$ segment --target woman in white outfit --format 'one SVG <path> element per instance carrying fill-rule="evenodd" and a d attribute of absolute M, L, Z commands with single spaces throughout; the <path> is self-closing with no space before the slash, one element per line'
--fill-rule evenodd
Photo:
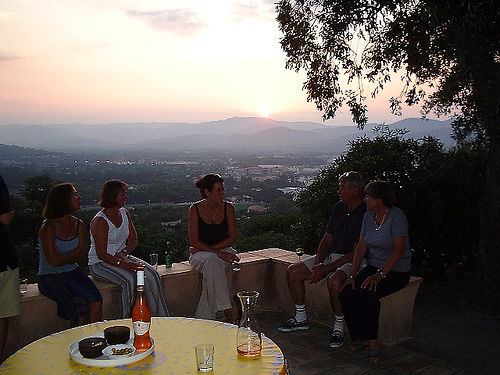
<path fill-rule="evenodd" d="M 111 282 L 121 287 L 120 310 L 120 318 L 127 318 L 131 316 L 131 309 L 135 301 L 136 277 L 135 273 L 140 267 L 145 269 L 145 288 L 147 301 L 151 311 L 152 316 L 169 316 L 161 285 L 161 281 L 156 270 L 140 259 L 130 255 L 139 242 L 129 211 L 124 207 L 128 198 L 127 192 L 128 184 L 116 179 L 107 181 L 102 187 L 99 205 L 104 208 L 96 214 L 91 223 L 91 245 L 89 253 L 89 268 L 92 275 L 96 278 Z"/>
<path fill-rule="evenodd" d="M 203 274 L 202 291 L 195 315 L 196 318 L 215 319 L 216 312 L 223 311 L 228 322 L 235 323 L 235 316 L 233 312 L 225 273 L 230 269 L 231 262 L 238 262 L 239 258 L 231 246 L 236 242 L 237 234 L 235 211 L 233 205 L 224 201 L 224 188 L 222 176 L 215 174 L 209 174 L 196 181 L 196 186 L 199 190 L 203 199 L 190 206 L 188 227 L 190 244 L 191 244 L 189 261 L 193 268 Z"/>

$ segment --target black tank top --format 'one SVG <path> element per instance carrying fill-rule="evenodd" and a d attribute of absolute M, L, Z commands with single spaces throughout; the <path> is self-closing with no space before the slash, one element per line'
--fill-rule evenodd
<path fill-rule="evenodd" d="M 203 221 L 200 215 L 197 204 L 195 204 L 198 216 L 199 239 L 203 242 L 210 246 L 217 243 L 222 241 L 228 237 L 228 225 L 227 221 L 226 212 L 227 202 L 224 202 L 224 218 L 222 222 L 218 224 L 208 224 Z"/>

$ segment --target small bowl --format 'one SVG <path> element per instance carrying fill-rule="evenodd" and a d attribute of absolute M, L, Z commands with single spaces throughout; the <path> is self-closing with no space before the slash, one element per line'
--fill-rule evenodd
<path fill-rule="evenodd" d="M 112 359 L 112 358 L 127 357 L 134 355 L 134 354 L 136 350 L 134 346 L 125 344 L 118 344 L 116 345 L 112 345 L 108 346 L 104 349 L 102 353 L 106 356 Z"/>
<path fill-rule="evenodd" d="M 108 344 L 111 345 L 121 344 L 125 344 L 129 341 L 130 337 L 130 328 L 126 326 L 112 326 L 104 329 L 104 336 L 106 339 Z"/>
<path fill-rule="evenodd" d="M 80 340 L 78 344 L 79 350 L 82 356 L 88 358 L 94 358 L 102 356 L 102 351 L 107 345 L 106 339 L 101 337 L 90 337 Z"/>

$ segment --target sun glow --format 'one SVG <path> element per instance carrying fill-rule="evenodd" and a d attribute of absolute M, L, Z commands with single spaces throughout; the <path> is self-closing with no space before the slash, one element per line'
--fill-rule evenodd
<path fill-rule="evenodd" d="M 270 111 L 266 108 L 264 108 L 260 110 L 261 117 L 266 118 L 268 118 L 270 114 Z"/>

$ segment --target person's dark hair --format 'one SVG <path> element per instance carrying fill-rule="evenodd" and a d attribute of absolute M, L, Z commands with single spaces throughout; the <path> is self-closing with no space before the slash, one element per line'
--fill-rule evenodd
<path fill-rule="evenodd" d="M 61 183 L 53 186 L 50 190 L 46 198 L 45 204 L 42 213 L 42 217 L 46 219 L 56 219 L 62 217 L 67 214 L 72 212 L 73 210 L 71 199 L 74 193 L 74 186 L 70 183 Z"/>
<path fill-rule="evenodd" d="M 100 200 L 98 203 L 101 207 L 106 208 L 113 207 L 117 205 L 117 199 L 120 192 L 121 191 L 128 188 L 128 185 L 124 182 L 120 180 L 116 179 L 112 179 L 105 182 L 101 190 L 100 196 Z"/>
<path fill-rule="evenodd" d="M 224 181 L 222 177 L 218 174 L 208 174 L 196 180 L 195 185 L 200 191 L 202 198 L 206 198 L 206 196 L 205 189 L 209 191 L 211 191 L 213 187 L 214 184 L 219 182 L 223 183 Z"/>
<path fill-rule="evenodd" d="M 371 182 L 366 185 L 365 190 L 365 195 L 369 195 L 373 198 L 377 199 L 381 199 L 383 204 L 389 207 L 393 206 L 395 202 L 395 195 L 393 190 L 390 184 L 386 181 L 377 180 Z"/>
<path fill-rule="evenodd" d="M 353 171 L 349 171 L 342 174 L 338 179 L 339 183 L 343 181 L 346 181 L 350 189 L 358 188 L 359 193 L 362 197 L 364 189 L 364 182 L 363 182 L 361 174 L 357 172 Z"/>

